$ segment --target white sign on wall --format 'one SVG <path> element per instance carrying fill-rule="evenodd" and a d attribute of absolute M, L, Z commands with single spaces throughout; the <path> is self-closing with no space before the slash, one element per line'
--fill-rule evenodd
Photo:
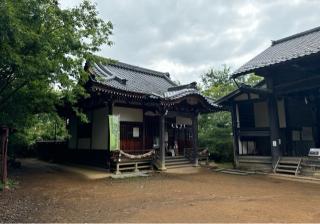
<path fill-rule="evenodd" d="M 135 138 L 139 138 L 139 127 L 134 127 L 133 130 L 133 137 Z"/>

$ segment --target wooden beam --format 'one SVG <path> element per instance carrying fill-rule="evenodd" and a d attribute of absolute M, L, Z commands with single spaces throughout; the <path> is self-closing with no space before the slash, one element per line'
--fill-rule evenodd
<path fill-rule="evenodd" d="M 192 118 L 194 115 L 194 113 L 182 112 L 172 111 L 168 111 L 167 116 L 168 117 L 174 117 L 181 116 L 189 118 Z"/>
<path fill-rule="evenodd" d="M 316 75 L 318 76 L 313 76 L 306 78 L 292 81 L 292 82 L 280 84 L 280 85 L 275 86 L 275 88 L 277 92 L 277 94 L 281 95 L 291 93 L 303 91 L 312 89 L 313 88 L 320 88 L 320 76 Z"/>

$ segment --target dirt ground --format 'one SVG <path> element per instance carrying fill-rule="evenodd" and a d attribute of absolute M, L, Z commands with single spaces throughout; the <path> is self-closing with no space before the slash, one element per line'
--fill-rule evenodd
<path fill-rule="evenodd" d="M 57 169 L 49 164 L 35 160 L 24 160 L 22 169 L 11 174 L 19 183 L 15 190 L 0 193 L 0 222 L 320 222 L 320 184 L 305 183 L 274 179 L 263 175 L 240 176 L 217 173 L 203 167 L 198 174 L 155 174 L 149 177 L 144 177 L 116 180 L 108 178 L 93 180 L 88 179 L 74 173 Z"/>

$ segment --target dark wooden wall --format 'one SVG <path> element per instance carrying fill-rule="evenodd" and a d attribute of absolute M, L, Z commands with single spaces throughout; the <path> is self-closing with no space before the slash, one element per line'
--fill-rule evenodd
<path fill-rule="evenodd" d="M 130 153 L 138 153 L 143 151 L 143 123 L 137 122 L 120 122 L 120 148 L 124 151 Z M 139 137 L 133 137 L 133 128 L 135 128 L 136 127 L 140 128 L 139 129 Z"/>
<path fill-rule="evenodd" d="M 305 104 L 304 97 L 300 96 L 302 97 L 298 97 L 292 98 L 294 97 L 287 98 L 286 103 L 287 127 L 285 130 L 286 134 L 286 146 L 283 150 L 283 154 L 287 156 L 306 156 L 310 148 L 314 146 L 314 140 L 306 140 L 302 138 L 302 131 L 303 127 L 310 127 L 310 128 L 314 126 L 314 122 L 312 112 L 312 108 L 310 104 Z M 300 132 L 300 140 L 293 140 L 292 132 L 295 131 Z"/>
<path fill-rule="evenodd" d="M 146 115 L 144 119 L 145 123 L 145 148 L 150 150 L 151 149 L 153 148 L 153 141 L 154 137 L 159 136 L 159 117 L 147 116 Z"/>

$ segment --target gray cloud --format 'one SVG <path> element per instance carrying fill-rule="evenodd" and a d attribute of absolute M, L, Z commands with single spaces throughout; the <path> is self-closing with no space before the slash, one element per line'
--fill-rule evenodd
<path fill-rule="evenodd" d="M 112 38 L 116 44 L 111 47 L 102 47 L 101 55 L 114 58 L 127 63 L 171 73 L 172 77 L 186 83 L 196 80 L 211 67 L 218 67 L 225 63 L 235 69 L 261 51 L 270 45 L 270 41 L 312 28 L 320 25 L 320 5 L 318 0 L 276 0 L 270 1 L 254 0 L 213 0 L 105 0 L 96 0 L 97 5 L 100 15 L 103 19 L 112 21 L 114 25 L 114 34 Z M 65 7 L 73 5 L 80 1 L 62 0 L 61 4 Z"/>

